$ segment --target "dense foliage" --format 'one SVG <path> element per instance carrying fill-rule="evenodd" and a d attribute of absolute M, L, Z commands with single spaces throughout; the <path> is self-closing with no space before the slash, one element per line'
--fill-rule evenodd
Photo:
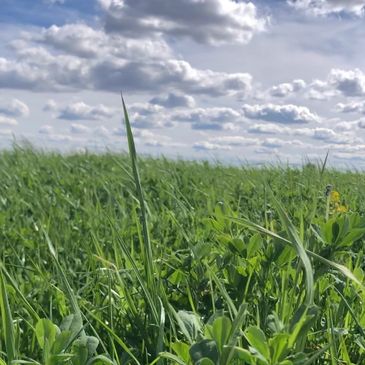
<path fill-rule="evenodd" d="M 138 177 L 131 167 L 129 156 L 83 154 L 66 156 L 36 152 L 30 149 L 15 148 L 12 152 L 2 152 L 0 162 L 0 293 L 1 297 L 0 363 L 15 363 L 19 360 L 44 364 L 149 364 L 153 362 L 171 364 L 365 364 L 365 292 L 362 286 L 364 280 L 365 174 L 328 170 L 314 164 L 307 164 L 301 169 L 286 167 L 229 167 L 204 163 L 145 158 L 138 160 L 144 198 L 138 186 Z"/>

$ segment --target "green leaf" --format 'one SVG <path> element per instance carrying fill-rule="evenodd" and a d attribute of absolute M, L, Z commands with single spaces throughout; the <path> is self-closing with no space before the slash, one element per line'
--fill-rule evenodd
<path fill-rule="evenodd" d="M 55 354 L 59 354 L 60 353 L 66 349 L 70 343 L 70 342 L 72 339 L 72 335 L 71 331 L 63 331 L 57 335 L 52 348 L 52 352 Z"/>
<path fill-rule="evenodd" d="M 289 334 L 285 333 L 281 333 L 274 335 L 274 337 L 273 338 L 269 340 L 269 344 L 272 351 L 272 354 L 271 359 L 274 364 L 280 361 L 283 357 L 287 355 L 288 349 L 288 344 Z"/>
<path fill-rule="evenodd" d="M 72 348 L 72 352 L 74 356 L 72 360 L 73 365 L 85 365 L 89 357 L 88 349 L 87 344 L 87 339 L 86 337 L 82 337 L 73 342 Z"/>
<path fill-rule="evenodd" d="M 177 314 L 183 326 L 188 334 L 188 338 L 192 341 L 194 341 L 197 339 L 198 335 L 201 331 L 202 325 L 200 321 L 200 319 L 198 315 L 192 312 L 180 310 Z"/>
<path fill-rule="evenodd" d="M 178 356 L 181 359 L 186 363 L 188 363 L 190 358 L 189 349 L 189 345 L 185 343 L 181 342 L 174 342 L 176 343 L 172 343 L 171 346 L 173 350 Z"/>
<path fill-rule="evenodd" d="M 247 329 L 246 330 L 244 334 L 246 338 L 250 345 L 260 353 L 265 359 L 269 361 L 270 359 L 270 350 L 265 335 L 261 329 L 255 326 L 252 326 Z"/>
<path fill-rule="evenodd" d="M 217 317 L 213 323 L 212 329 L 213 337 L 217 344 L 219 352 L 222 353 L 223 349 L 223 346 L 226 345 L 230 335 L 232 327 L 232 323 L 230 319 L 224 316 L 224 317 Z"/>
<path fill-rule="evenodd" d="M 47 345 L 51 348 L 55 341 L 56 337 L 59 332 L 58 328 L 51 320 L 47 319 L 42 319 L 37 322 L 35 329 L 37 339 L 40 347 L 44 350 Z"/>

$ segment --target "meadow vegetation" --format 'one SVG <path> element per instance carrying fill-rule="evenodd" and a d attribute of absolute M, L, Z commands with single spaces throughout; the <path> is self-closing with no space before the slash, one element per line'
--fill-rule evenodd
<path fill-rule="evenodd" d="M 130 128 L 127 122 L 130 153 L 126 155 L 85 153 L 66 156 L 17 147 L 0 155 L 0 364 L 88 365 L 95 364 L 194 364 L 206 365 L 253 364 L 260 365 L 365 364 L 365 292 L 364 288 L 365 174 L 358 172 L 342 172 L 325 168 L 323 164 L 305 164 L 302 168 L 282 167 L 231 167 L 203 162 L 174 161 L 144 157 L 137 160 Z"/>

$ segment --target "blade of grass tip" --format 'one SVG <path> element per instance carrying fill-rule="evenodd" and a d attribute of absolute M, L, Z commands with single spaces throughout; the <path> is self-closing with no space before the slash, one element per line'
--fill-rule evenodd
<path fill-rule="evenodd" d="M 2 324 L 2 330 L 4 337 L 8 364 L 11 364 L 16 358 L 16 353 L 15 338 L 13 322 L 12 316 L 7 294 L 6 287 L 5 279 L 3 273 L 3 271 L 0 267 L 0 304 Z"/>
<path fill-rule="evenodd" d="M 81 311 L 79 307 L 77 299 L 68 281 L 65 273 L 60 264 L 58 260 L 57 253 L 47 233 L 42 226 L 42 231 L 46 239 L 47 244 L 49 248 L 53 261 L 57 269 L 58 274 L 60 275 L 61 281 L 64 287 L 69 301 L 71 306 L 72 312 L 76 315 L 80 317 L 81 325 L 81 329 L 83 325 L 82 322 L 82 318 Z M 81 336 L 86 336 L 85 332 L 82 328 Z"/>
<path fill-rule="evenodd" d="M 314 291 L 314 282 L 312 265 L 301 240 L 297 232 L 295 227 L 289 218 L 287 214 L 281 204 L 276 198 L 273 193 L 269 187 L 269 191 L 280 219 L 285 229 L 297 252 L 297 254 L 302 263 L 306 275 L 306 305 L 313 305 Z"/>
<path fill-rule="evenodd" d="M 123 108 L 125 125 L 126 127 L 129 150 L 136 189 L 137 197 L 139 201 L 140 209 L 140 219 L 142 227 L 144 243 L 144 248 L 146 252 L 145 256 L 148 261 L 144 263 L 147 280 L 148 285 L 152 292 L 157 294 L 156 287 L 154 279 L 154 269 L 152 250 L 147 221 L 146 207 L 138 169 L 137 159 L 137 155 L 132 131 L 130 122 L 123 96 L 121 96 Z M 155 297 L 155 306 L 157 301 Z"/>
<path fill-rule="evenodd" d="M 321 172 L 320 170 L 320 175 L 321 181 L 326 167 L 326 166 L 329 154 L 329 149 L 326 154 L 325 160 L 324 161 L 322 165 Z"/>

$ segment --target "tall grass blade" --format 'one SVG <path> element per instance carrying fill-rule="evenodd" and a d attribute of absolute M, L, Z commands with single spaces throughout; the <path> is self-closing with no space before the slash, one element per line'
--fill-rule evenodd
<path fill-rule="evenodd" d="M 276 198 L 270 188 L 269 192 L 270 191 L 274 205 L 277 211 L 284 229 L 285 229 L 292 243 L 303 266 L 306 275 L 306 304 L 309 306 L 313 304 L 314 292 L 314 286 L 313 271 L 311 262 L 308 256 L 301 240 L 297 232 L 295 227 L 289 218 L 287 214 L 281 204 Z"/>
<path fill-rule="evenodd" d="M 152 247 L 149 234 L 147 218 L 147 213 L 145 201 L 140 179 L 139 171 L 138 167 L 137 154 L 130 122 L 128 114 L 125 103 L 122 96 L 122 102 L 124 115 L 124 119 L 126 128 L 129 150 L 131 161 L 134 180 L 136 188 L 136 192 L 139 203 L 140 209 L 140 221 L 142 226 L 142 230 L 144 243 L 145 257 L 147 261 L 144 266 L 145 268 L 146 277 L 149 289 L 156 295 L 157 295 L 156 287 L 154 277 L 154 265 L 153 260 Z M 158 305 L 155 297 L 155 305 Z"/>
<path fill-rule="evenodd" d="M 16 353 L 15 337 L 14 326 L 6 288 L 6 284 L 2 269 L 0 266 L 0 304 L 1 314 L 2 332 L 4 336 L 7 360 L 10 365 L 16 358 Z"/>

